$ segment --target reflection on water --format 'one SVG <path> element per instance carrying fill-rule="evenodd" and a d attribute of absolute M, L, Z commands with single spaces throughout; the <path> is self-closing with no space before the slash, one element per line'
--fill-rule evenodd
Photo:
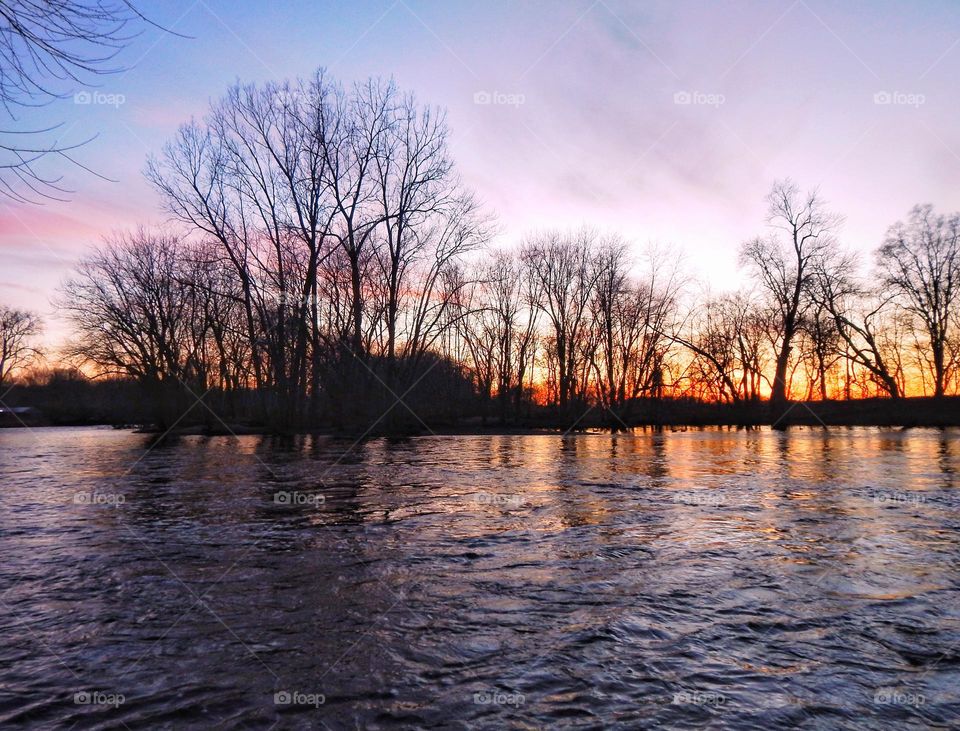
<path fill-rule="evenodd" d="M 0 674 L 0 725 L 38 728 L 570 728 L 713 727 L 910 728 L 947 727 L 960 723 L 960 564 L 957 478 L 960 432 L 926 430 L 696 430 L 625 435 L 432 437 L 352 443 L 331 438 L 182 438 L 153 443 L 143 435 L 100 429 L 0 430 Z"/>

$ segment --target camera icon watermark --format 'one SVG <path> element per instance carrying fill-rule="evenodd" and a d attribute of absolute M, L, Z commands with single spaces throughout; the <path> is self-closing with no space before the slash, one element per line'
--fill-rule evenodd
<path fill-rule="evenodd" d="M 673 693 L 672 700 L 672 704 L 683 705 L 690 705 L 720 707 L 726 703 L 726 699 L 723 694 L 713 691 L 685 690 Z"/>
<path fill-rule="evenodd" d="M 306 101 L 308 96 L 306 92 L 298 88 L 290 88 L 288 89 L 281 89 L 276 92 L 273 100 L 275 106 L 279 109 L 295 108 Z"/>
<path fill-rule="evenodd" d="M 525 700 L 525 696 L 521 693 L 511 693 L 493 690 L 476 692 L 473 696 L 474 703 L 478 705 L 489 705 L 510 706 L 515 708 L 524 704 Z"/>
<path fill-rule="evenodd" d="M 72 502 L 78 505 L 106 505 L 116 507 L 125 504 L 125 495 L 120 493 L 99 493 L 94 491 L 89 493 L 80 492 L 73 495 Z"/>
<path fill-rule="evenodd" d="M 107 692 L 98 690 L 86 690 L 73 693 L 73 704 L 81 705 L 106 706 L 116 708 L 123 704 L 125 700 L 124 694 Z"/>
<path fill-rule="evenodd" d="M 879 91 L 874 93 L 873 100 L 875 105 L 890 106 L 909 106 L 916 109 L 926 103 L 926 96 L 922 94 L 897 91 Z"/>
<path fill-rule="evenodd" d="M 310 295 L 305 296 L 300 293 L 291 291 L 278 290 L 274 292 L 269 292 L 264 294 L 264 302 L 273 308 L 281 309 L 285 309 L 292 312 L 297 310 L 301 307 L 308 312 L 312 311 L 315 307 L 319 307 L 323 304 L 321 298 Z"/>
<path fill-rule="evenodd" d="M 473 101 L 475 105 L 511 106 L 516 108 L 524 104 L 526 100 L 524 94 L 514 93 L 506 93 L 495 90 L 493 91 L 480 90 L 473 93 Z"/>
<path fill-rule="evenodd" d="M 926 700 L 925 696 L 919 693 L 915 693 L 892 687 L 883 687 L 877 689 L 874 695 L 874 703 L 881 705 L 894 705 L 901 706 L 918 707 L 925 704 Z"/>
<path fill-rule="evenodd" d="M 325 503 L 325 495 L 299 491 L 278 491 L 273 494 L 273 502 L 278 505 L 287 506 L 309 506 L 316 507 Z"/>
<path fill-rule="evenodd" d="M 480 492 L 475 495 L 475 501 L 481 505 L 486 505 L 497 506 L 516 509 L 520 507 L 524 504 L 525 500 L 523 495 L 515 493 L 504 494 L 485 492 Z"/>
<path fill-rule="evenodd" d="M 681 490 L 673 493 L 673 501 L 676 503 L 700 507 L 708 507 L 717 508 L 725 505 L 727 501 L 725 495 L 716 490 L 697 490 L 691 491 Z"/>
<path fill-rule="evenodd" d="M 871 495 L 874 504 L 886 506 L 893 506 L 916 507 L 926 504 L 927 500 L 925 495 L 906 492 L 876 492 Z"/>
<path fill-rule="evenodd" d="M 283 690 L 274 693 L 273 699 L 275 705 L 292 706 L 290 705 L 303 706 L 312 706 L 316 708 L 325 703 L 325 695 L 320 693 L 306 693 L 299 691 L 290 691 Z"/>
<path fill-rule="evenodd" d="M 107 93 L 100 91 L 91 91 L 85 90 L 75 93 L 73 98 L 74 104 L 79 105 L 111 106 L 117 108 L 126 103 L 126 98 L 124 94 L 118 93 Z"/>
<path fill-rule="evenodd" d="M 717 93 L 709 93 L 698 91 L 681 90 L 674 93 L 673 100 L 675 105 L 690 106 L 709 106 L 717 108 L 725 104 L 726 100 L 725 95 Z"/>

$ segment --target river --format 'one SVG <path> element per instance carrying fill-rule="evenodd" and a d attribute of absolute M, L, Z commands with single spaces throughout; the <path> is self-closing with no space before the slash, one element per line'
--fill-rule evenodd
<path fill-rule="evenodd" d="M 436 436 L 362 442 L 324 437 L 154 437 L 106 428 L 0 429 L 0 727 L 72 729 L 635 728 L 945 728 L 960 725 L 960 431 L 844 429 L 638 431 L 632 434 Z"/>

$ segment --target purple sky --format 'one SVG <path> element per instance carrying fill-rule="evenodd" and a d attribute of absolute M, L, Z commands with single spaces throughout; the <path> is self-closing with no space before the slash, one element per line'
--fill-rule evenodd
<path fill-rule="evenodd" d="M 189 1 L 143 3 L 146 14 L 190 39 L 147 29 L 120 57 L 129 70 L 100 80 L 98 103 L 76 104 L 71 98 L 23 116 L 23 124 L 63 122 L 66 142 L 98 135 L 78 156 L 116 184 L 68 169 L 73 200 L 39 207 L 0 202 L 0 302 L 37 309 L 46 315 L 51 345 L 64 335 L 48 300 L 77 257 L 110 229 L 163 221 L 157 198 L 140 174 L 146 157 L 236 80 L 257 81 L 303 75 L 322 65 L 343 81 L 393 75 L 400 87 L 449 110 L 453 147 L 463 178 L 500 218 L 501 244 L 514 244 L 531 228 L 588 224 L 624 234 L 640 248 L 652 241 L 684 255 L 689 271 L 717 291 L 738 285 L 738 244 L 763 231 L 763 198 L 775 178 L 791 176 L 803 187 L 819 186 L 824 197 L 847 218 L 842 237 L 846 245 L 867 252 L 879 243 L 886 228 L 920 201 L 944 210 L 960 210 L 960 3 L 951 0 L 919 2 L 780 0 L 725 2 L 626 2 L 622 0 L 440 2 L 415 0 L 340 3 Z"/>

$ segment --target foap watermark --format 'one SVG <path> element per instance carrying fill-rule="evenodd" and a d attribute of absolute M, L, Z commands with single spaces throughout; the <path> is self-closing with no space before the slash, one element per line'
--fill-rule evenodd
<path fill-rule="evenodd" d="M 74 94 L 74 104 L 81 105 L 110 106 L 117 108 L 126 103 L 126 98 L 124 94 L 120 93 L 108 93 L 100 91 L 90 91 L 84 90 Z"/>
<path fill-rule="evenodd" d="M 875 492 L 872 496 L 872 500 L 876 505 L 914 507 L 922 505 L 926 503 L 926 498 L 924 495 L 904 492 Z"/>
<path fill-rule="evenodd" d="M 879 91 L 874 93 L 873 100 L 875 105 L 894 106 L 909 106 L 914 108 L 918 108 L 926 102 L 926 97 L 922 94 L 897 91 Z"/>
<path fill-rule="evenodd" d="M 273 502 L 278 505 L 289 506 L 316 506 L 325 504 L 325 495 L 299 491 L 278 491 L 273 494 Z"/>
<path fill-rule="evenodd" d="M 492 690 L 477 692 L 473 694 L 474 703 L 478 705 L 492 705 L 518 707 L 524 704 L 525 696 L 521 693 L 517 693 Z"/>
<path fill-rule="evenodd" d="M 513 493 L 504 494 L 498 493 L 480 492 L 475 495 L 476 502 L 481 505 L 488 505 L 511 508 L 519 508 L 524 504 L 525 500 L 523 496 L 519 494 Z"/>
<path fill-rule="evenodd" d="M 321 306 L 322 302 L 320 298 L 309 295 L 305 296 L 301 293 L 279 290 L 278 291 L 265 293 L 263 298 L 264 304 L 274 308 L 284 308 L 291 311 L 302 308 L 309 312 L 315 307 Z"/>
<path fill-rule="evenodd" d="M 673 497 L 674 502 L 688 505 L 704 507 L 720 507 L 726 504 L 726 499 L 724 495 L 718 491 L 714 490 L 696 490 L 694 491 L 680 491 L 674 492 Z"/>
<path fill-rule="evenodd" d="M 525 95 L 518 93 L 508 93 L 495 90 L 491 91 L 480 90 L 473 93 L 473 98 L 474 104 L 479 105 L 508 106 L 518 107 L 525 104 Z"/>
<path fill-rule="evenodd" d="M 723 94 L 694 91 L 681 90 L 674 93 L 673 98 L 674 104 L 688 106 L 709 106 L 717 108 L 725 104 L 726 98 Z"/>
<path fill-rule="evenodd" d="M 119 506 L 125 504 L 125 495 L 120 493 L 100 493 L 95 491 L 90 493 L 82 492 L 74 494 L 72 501 L 78 505 L 98 505 Z"/>
<path fill-rule="evenodd" d="M 901 706 L 918 707 L 925 704 L 926 700 L 924 695 L 920 693 L 916 693 L 892 687 L 883 687 L 877 689 L 874 695 L 874 703 L 882 705 L 894 705 Z"/>
<path fill-rule="evenodd" d="M 281 89 L 276 92 L 274 96 L 274 105 L 281 109 L 297 107 L 300 104 L 307 101 L 308 96 L 306 92 L 300 89 L 289 89 Z"/>
<path fill-rule="evenodd" d="M 84 690 L 73 693 L 73 702 L 77 705 L 83 705 L 106 706 L 117 708 L 125 702 L 125 698 L 124 694 L 97 690 Z"/>
<path fill-rule="evenodd" d="M 325 695 L 321 693 L 307 693 L 299 691 L 288 691 L 284 690 L 275 692 L 273 697 L 275 705 L 292 706 L 312 706 L 316 708 L 325 703 Z"/>
<path fill-rule="evenodd" d="M 684 690 L 673 693 L 672 703 L 679 705 L 690 705 L 720 707 L 726 703 L 726 699 L 724 695 L 715 691 Z"/>

